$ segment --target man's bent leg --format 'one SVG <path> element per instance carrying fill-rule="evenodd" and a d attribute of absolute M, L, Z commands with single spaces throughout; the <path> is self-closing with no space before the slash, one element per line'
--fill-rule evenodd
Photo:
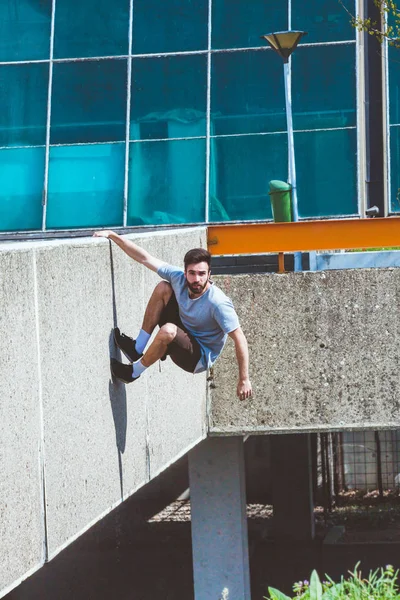
<path fill-rule="evenodd" d="M 161 327 L 161 328 L 155 337 L 149 349 L 143 357 L 132 364 L 126 365 L 113 358 L 111 360 L 111 369 L 113 376 L 125 383 L 129 383 L 136 380 L 145 370 L 160 358 L 165 355 L 169 344 L 173 342 L 177 334 L 178 327 L 171 323 L 167 323 Z"/>
<path fill-rule="evenodd" d="M 146 353 L 142 358 L 140 362 L 147 368 L 153 364 L 167 353 L 168 347 L 174 340 L 177 334 L 178 329 L 176 325 L 171 323 L 165 323 L 160 329 Z"/>
<path fill-rule="evenodd" d="M 142 327 L 136 339 L 131 338 L 120 332 L 119 328 L 114 328 L 114 337 L 116 345 L 120 348 L 129 361 L 133 363 L 140 359 L 150 338 L 156 324 L 163 324 L 166 322 L 163 318 L 170 300 L 173 296 L 173 292 L 172 288 L 168 282 L 162 281 L 154 289 L 146 308 Z"/>
<path fill-rule="evenodd" d="M 159 322 L 164 309 L 167 305 L 173 293 L 171 285 L 165 281 L 161 281 L 155 288 L 150 298 L 146 308 L 143 320 L 142 327 L 143 330 L 150 334 L 152 333 L 155 327 Z"/>

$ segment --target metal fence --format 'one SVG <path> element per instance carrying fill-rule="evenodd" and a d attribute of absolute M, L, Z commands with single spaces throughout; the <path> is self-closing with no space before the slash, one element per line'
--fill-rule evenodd
<path fill-rule="evenodd" d="M 316 490 L 326 508 L 331 508 L 335 498 L 342 492 L 353 490 L 367 493 L 375 490 L 382 499 L 386 492 L 400 491 L 400 430 L 392 431 L 361 431 L 319 434 L 317 441 L 317 465 Z"/>

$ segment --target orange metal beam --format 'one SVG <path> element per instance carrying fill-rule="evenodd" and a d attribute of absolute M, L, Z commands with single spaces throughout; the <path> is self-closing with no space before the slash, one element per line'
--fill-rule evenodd
<path fill-rule="evenodd" d="M 278 223 L 218 225 L 208 227 L 208 249 L 212 255 L 247 254 L 257 253 L 302 251 L 386 247 L 400 246 L 400 217 L 350 219 L 311 221 L 304 221 L 293 223 Z"/>

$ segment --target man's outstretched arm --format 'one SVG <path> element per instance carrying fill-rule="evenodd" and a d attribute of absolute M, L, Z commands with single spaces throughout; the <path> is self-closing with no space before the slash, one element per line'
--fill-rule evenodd
<path fill-rule="evenodd" d="M 111 240 L 115 243 L 129 256 L 134 260 L 153 271 L 157 272 L 160 266 L 166 262 L 158 259 L 149 254 L 147 251 L 141 248 L 131 241 L 110 230 L 102 230 L 94 233 L 93 237 L 103 237 Z"/>
<path fill-rule="evenodd" d="M 236 354 L 239 370 L 239 381 L 237 387 L 237 395 L 241 401 L 252 396 L 252 388 L 249 376 L 249 360 L 247 340 L 241 328 L 240 327 L 228 334 L 234 340 Z"/>

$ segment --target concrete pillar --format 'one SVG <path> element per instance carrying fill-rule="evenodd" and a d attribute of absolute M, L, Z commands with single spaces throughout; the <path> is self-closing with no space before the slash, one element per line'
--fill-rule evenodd
<path fill-rule="evenodd" d="M 250 600 L 250 587 L 244 465 L 242 437 L 207 438 L 189 453 L 189 464 L 192 540 L 195 596 L 195 600 Z"/>
<path fill-rule="evenodd" d="M 310 434 L 296 434 L 282 435 L 271 435 L 271 455 L 275 537 L 281 540 L 309 541 L 314 538 L 315 533 L 314 514 L 311 447 Z"/>

